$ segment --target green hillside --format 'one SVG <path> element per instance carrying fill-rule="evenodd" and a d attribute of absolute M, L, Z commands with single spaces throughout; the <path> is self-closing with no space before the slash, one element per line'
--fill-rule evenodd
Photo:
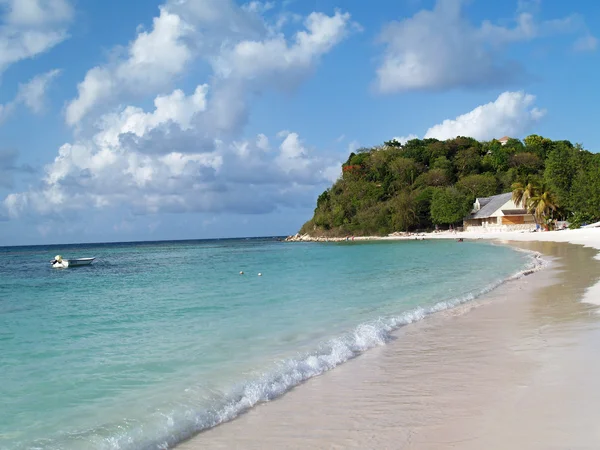
<path fill-rule="evenodd" d="M 319 196 L 313 218 L 304 224 L 300 232 L 316 236 L 373 235 L 386 235 L 393 232 L 430 229 L 437 225 L 444 226 L 461 223 L 463 217 L 468 213 L 475 198 L 512 191 L 516 184 L 535 186 L 553 199 L 557 209 L 551 211 L 552 218 L 567 219 L 575 223 L 600 220 L 600 154 L 592 153 L 568 141 L 555 141 L 532 134 L 523 140 L 511 139 L 503 145 L 498 141 L 480 142 L 471 138 L 461 137 L 445 141 L 433 139 L 414 139 L 402 145 L 396 141 L 390 141 L 379 147 L 363 149 L 351 154 L 342 167 L 342 176 L 328 189 Z"/>

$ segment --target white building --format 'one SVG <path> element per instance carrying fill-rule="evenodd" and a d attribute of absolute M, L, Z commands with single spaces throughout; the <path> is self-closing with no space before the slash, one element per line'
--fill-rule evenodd
<path fill-rule="evenodd" d="M 513 230 L 528 230 L 535 229 L 535 221 L 534 217 L 521 207 L 517 206 L 512 199 L 512 193 L 511 192 L 489 197 L 477 198 L 473 204 L 473 208 L 470 215 L 464 219 L 463 224 L 465 231 L 480 231 L 484 229 L 490 231 Z"/>
<path fill-rule="evenodd" d="M 502 144 L 500 145 L 506 145 L 506 144 L 511 138 L 507 136 L 505 136 L 497 140 Z"/>

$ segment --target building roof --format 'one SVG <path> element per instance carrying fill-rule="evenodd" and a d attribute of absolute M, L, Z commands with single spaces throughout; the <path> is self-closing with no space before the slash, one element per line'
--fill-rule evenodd
<path fill-rule="evenodd" d="M 506 193 L 490 197 L 482 198 L 478 198 L 479 204 L 481 205 L 481 209 L 475 213 L 470 216 L 471 219 L 475 219 L 488 218 L 505 204 L 512 198 L 512 192 Z"/>
<path fill-rule="evenodd" d="M 528 214 L 526 209 L 509 209 L 505 210 L 502 210 L 502 212 L 505 216 L 520 215 L 526 215 Z"/>
<path fill-rule="evenodd" d="M 508 136 L 505 136 L 497 140 L 500 142 L 504 142 L 510 140 L 508 139 L 512 139 Z"/>
<path fill-rule="evenodd" d="M 478 198 L 479 204 L 481 208 L 489 203 L 491 199 L 491 197 L 485 197 L 483 198 Z"/>

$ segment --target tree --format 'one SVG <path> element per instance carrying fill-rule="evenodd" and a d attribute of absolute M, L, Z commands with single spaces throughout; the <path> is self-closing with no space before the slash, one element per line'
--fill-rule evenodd
<path fill-rule="evenodd" d="M 536 223 L 546 223 L 551 216 L 553 212 L 557 210 L 558 206 L 556 195 L 547 188 L 547 186 L 542 186 L 532 183 L 525 185 L 516 182 L 513 186 L 512 199 L 515 204 L 525 209 L 534 216 Z"/>
<path fill-rule="evenodd" d="M 476 174 L 474 175 L 469 175 L 460 179 L 456 185 L 458 189 L 459 189 L 473 198 L 480 197 L 488 197 L 497 194 L 498 183 L 496 177 L 490 174 Z"/>
<path fill-rule="evenodd" d="M 552 214 L 557 210 L 558 206 L 557 200 L 555 194 L 548 190 L 542 189 L 538 191 L 536 196 L 532 197 L 529 201 L 534 212 L 534 215 L 538 222 L 548 223 L 551 218 L 552 220 Z"/>
<path fill-rule="evenodd" d="M 441 157 L 448 158 L 449 150 L 445 142 L 438 141 L 432 143 L 427 146 L 427 150 L 429 151 L 429 162 L 430 164 L 434 161 Z"/>
<path fill-rule="evenodd" d="M 524 179 L 529 175 L 537 173 L 543 166 L 542 160 L 535 154 L 527 152 L 523 152 L 512 155 L 510 159 L 510 166 L 516 169 L 517 173 L 519 177 Z"/>
<path fill-rule="evenodd" d="M 499 184 L 499 192 L 508 192 L 516 181 L 517 175 L 516 170 L 511 168 L 504 172 L 497 173 L 497 177 Z"/>
<path fill-rule="evenodd" d="M 388 174 L 389 167 L 388 166 L 388 153 L 384 150 L 378 150 L 370 153 L 369 155 L 370 157 L 364 161 L 366 176 L 368 180 L 378 182 L 383 182 Z"/>
<path fill-rule="evenodd" d="M 446 186 L 450 184 L 451 180 L 445 170 L 441 169 L 433 169 L 429 171 L 420 175 L 416 181 L 417 184 L 428 186 L 436 186 L 434 187 Z"/>
<path fill-rule="evenodd" d="M 391 218 L 390 222 L 393 230 L 398 231 L 407 231 L 417 225 L 418 220 L 415 197 L 414 194 L 408 191 L 401 192 L 389 202 Z"/>
<path fill-rule="evenodd" d="M 600 154 L 594 154 L 587 157 L 584 165 L 579 168 L 573 180 L 570 196 L 570 207 L 572 212 L 590 219 L 590 221 L 600 220 Z"/>
<path fill-rule="evenodd" d="M 405 187 L 412 185 L 415 181 L 422 171 L 421 166 L 414 160 L 410 158 L 401 157 L 393 160 L 389 163 L 389 170 L 398 186 Z"/>
<path fill-rule="evenodd" d="M 456 155 L 454 160 L 456 169 L 460 176 L 464 176 L 478 172 L 481 166 L 482 160 L 478 148 L 473 146 L 465 149 L 461 149 Z"/>
<path fill-rule="evenodd" d="M 465 150 L 471 148 L 475 148 L 479 152 L 481 145 L 478 141 L 469 137 L 459 136 L 455 138 L 447 140 L 445 143 L 449 151 L 448 156 L 453 157 L 461 150 Z"/>
<path fill-rule="evenodd" d="M 529 207 L 529 199 L 537 195 L 538 190 L 538 186 L 532 183 L 525 184 L 518 182 L 513 184 L 512 189 L 512 199 L 516 206 L 526 209 L 530 208 Z"/>
<path fill-rule="evenodd" d="M 511 138 L 502 146 L 509 154 L 513 154 L 525 151 L 525 147 L 523 143 L 519 140 L 517 139 Z"/>
<path fill-rule="evenodd" d="M 528 152 L 536 154 L 543 161 L 552 148 L 552 140 L 543 137 L 538 135 L 530 135 L 524 139 L 527 153 Z"/>
<path fill-rule="evenodd" d="M 407 158 L 410 158 L 422 164 L 427 164 L 428 160 L 428 157 L 426 149 L 429 143 L 437 142 L 437 140 L 427 140 L 413 139 L 406 142 L 402 147 L 403 151 L 402 155 Z"/>
<path fill-rule="evenodd" d="M 426 188 L 415 191 L 415 209 L 418 221 L 417 226 L 420 228 L 427 228 L 431 226 L 432 221 L 430 212 L 433 195 L 437 188 L 431 187 L 426 187 Z"/>
<path fill-rule="evenodd" d="M 469 198 L 454 187 L 451 187 L 443 189 L 439 189 L 434 192 L 431 204 L 431 215 L 432 221 L 436 224 L 452 224 L 460 222 L 468 214 L 471 209 L 471 203 Z"/>
<path fill-rule="evenodd" d="M 482 160 L 484 170 L 491 170 L 495 172 L 505 172 L 509 167 L 510 155 L 509 149 L 504 146 L 495 140 L 484 146 L 485 155 Z"/>
<path fill-rule="evenodd" d="M 549 153 L 545 163 L 544 180 L 551 190 L 556 193 L 558 201 L 564 206 L 568 206 L 572 184 L 577 172 L 577 153 L 570 143 L 558 142 L 555 145 L 553 150 Z"/>
<path fill-rule="evenodd" d="M 447 157 L 443 156 L 439 156 L 433 160 L 431 167 L 433 169 L 440 169 L 444 170 L 446 174 L 450 177 L 452 176 L 453 172 L 453 165 L 452 163 Z"/>

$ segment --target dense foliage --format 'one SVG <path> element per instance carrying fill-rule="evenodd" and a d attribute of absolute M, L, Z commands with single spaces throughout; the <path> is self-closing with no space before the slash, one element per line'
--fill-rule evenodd
<path fill-rule="evenodd" d="M 398 231 L 407 231 L 461 223 L 464 216 L 468 214 L 475 198 L 489 196 L 505 192 L 525 193 L 524 204 L 537 218 L 557 218 L 579 223 L 600 220 L 600 154 L 594 154 L 568 141 L 555 141 L 532 134 L 523 140 L 511 139 L 503 145 L 498 141 L 480 142 L 472 138 L 460 137 L 445 141 L 433 139 L 414 139 L 402 144 L 391 140 L 382 146 L 353 152 L 342 166 L 342 176 L 328 189 L 319 196 L 313 218 L 303 226 L 301 232 L 313 235 L 383 235 Z"/>

